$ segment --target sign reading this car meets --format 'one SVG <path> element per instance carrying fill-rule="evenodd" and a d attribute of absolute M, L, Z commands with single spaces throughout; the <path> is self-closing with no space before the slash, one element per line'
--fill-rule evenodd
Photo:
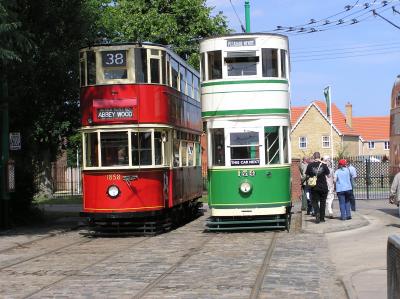
<path fill-rule="evenodd" d="M 133 116 L 133 107 L 126 107 L 122 108 L 118 107 L 119 108 L 101 108 L 97 109 L 97 119 L 101 120 L 105 120 L 105 119 L 109 120 L 114 119 L 131 119 Z"/>
<path fill-rule="evenodd" d="M 255 46 L 256 44 L 256 43 L 255 39 L 234 39 L 230 40 L 227 40 L 227 47 L 238 47 Z"/>

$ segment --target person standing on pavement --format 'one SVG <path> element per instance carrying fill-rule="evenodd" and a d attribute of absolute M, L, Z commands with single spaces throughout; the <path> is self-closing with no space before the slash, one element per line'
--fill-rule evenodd
<path fill-rule="evenodd" d="M 326 175 L 329 175 L 329 170 L 326 164 L 321 161 L 321 157 L 319 152 L 315 152 L 313 156 L 314 161 L 310 163 L 307 167 L 306 172 L 307 178 L 316 177 L 316 182 L 315 186 L 311 186 L 311 197 L 314 211 L 316 219 L 316 223 L 325 222 L 325 213 L 326 199 L 328 192 L 328 188 L 326 179 Z"/>
<path fill-rule="evenodd" d="M 344 159 L 340 159 L 338 163 L 338 169 L 335 171 L 334 178 L 335 185 L 338 198 L 341 215 L 341 220 L 347 220 L 351 219 L 351 206 L 350 202 L 352 186 L 351 185 L 351 176 L 350 171 L 347 167 L 347 161 Z"/>
<path fill-rule="evenodd" d="M 303 157 L 299 165 L 299 169 L 301 181 L 302 195 L 302 210 L 306 210 L 308 215 L 312 212 L 311 200 L 310 189 L 308 188 L 307 181 L 307 177 L 305 173 L 308 165 L 308 159 L 305 157 Z"/>
<path fill-rule="evenodd" d="M 357 173 L 355 167 L 352 165 L 350 160 L 347 161 L 347 166 L 350 172 L 351 178 L 351 184 L 352 188 L 350 196 L 350 201 L 351 209 L 352 211 L 356 211 L 356 203 L 354 193 L 355 184 L 355 180 L 357 177 Z"/>
<path fill-rule="evenodd" d="M 399 217 L 400 215 L 400 209 L 399 205 L 400 199 L 400 172 L 398 172 L 395 176 L 391 185 L 390 191 L 389 202 L 392 204 L 396 204 L 399 208 Z"/>
<path fill-rule="evenodd" d="M 332 165 L 331 159 L 329 156 L 325 156 L 324 155 L 323 160 L 326 164 L 328 167 L 329 171 L 329 175 L 326 176 L 328 191 L 326 202 L 328 213 L 328 217 L 333 220 L 333 210 L 334 190 L 335 189 L 334 182 L 334 178 L 333 180 L 334 175 Z"/>

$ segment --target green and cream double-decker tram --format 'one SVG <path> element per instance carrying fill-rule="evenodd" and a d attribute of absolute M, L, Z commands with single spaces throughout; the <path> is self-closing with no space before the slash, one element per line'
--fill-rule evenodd
<path fill-rule="evenodd" d="M 258 229 L 275 228 L 289 228 L 291 203 L 290 176 L 290 107 L 288 37 L 276 34 L 237 34 L 206 39 L 200 43 L 202 80 L 202 116 L 207 128 L 208 142 L 208 200 L 211 216 L 207 222 L 208 230 Z"/>

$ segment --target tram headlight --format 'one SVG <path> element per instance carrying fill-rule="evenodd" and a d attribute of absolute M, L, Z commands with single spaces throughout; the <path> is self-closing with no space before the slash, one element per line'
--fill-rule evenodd
<path fill-rule="evenodd" d="M 112 186 L 109 186 L 107 190 L 107 194 L 112 198 L 115 198 L 119 196 L 120 192 L 119 188 L 115 185 L 110 185 Z"/>
<path fill-rule="evenodd" d="M 245 181 L 241 183 L 239 188 L 241 192 L 245 194 L 249 194 L 251 192 L 252 188 L 252 186 L 250 182 L 246 181 Z"/>

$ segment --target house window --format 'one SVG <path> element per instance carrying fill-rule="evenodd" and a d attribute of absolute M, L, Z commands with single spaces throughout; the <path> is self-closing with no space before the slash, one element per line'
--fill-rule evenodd
<path fill-rule="evenodd" d="M 306 149 L 307 147 L 307 138 L 305 137 L 299 137 L 299 148 L 302 149 Z"/>
<path fill-rule="evenodd" d="M 390 142 L 389 141 L 385 141 L 384 144 L 384 148 L 385 150 L 389 150 L 390 144 Z"/>
<path fill-rule="evenodd" d="M 368 148 L 371 149 L 375 149 L 375 142 L 374 141 L 370 141 L 369 143 L 368 141 Z"/>
<path fill-rule="evenodd" d="M 322 136 L 322 147 L 325 148 L 330 148 L 330 136 Z"/>

